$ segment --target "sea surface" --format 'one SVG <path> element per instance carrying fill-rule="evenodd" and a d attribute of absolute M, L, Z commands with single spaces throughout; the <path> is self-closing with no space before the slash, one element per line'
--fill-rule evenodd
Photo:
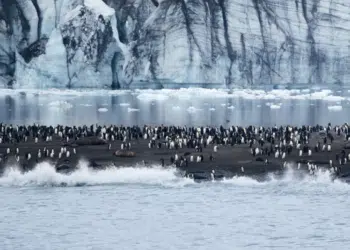
<path fill-rule="evenodd" d="M 257 90 L 237 90 L 233 91 L 202 89 L 156 90 L 115 91 L 101 90 L 87 91 L 55 89 L 51 90 L 0 90 L 0 106 L 2 110 L 0 114 L 0 121 L 15 124 L 31 124 L 36 123 L 52 125 L 61 124 L 69 125 L 96 124 L 150 125 L 157 125 L 161 124 L 172 125 L 203 126 L 209 125 L 213 126 L 222 125 L 260 125 L 264 126 L 285 125 L 305 125 L 326 124 L 330 122 L 340 124 L 350 120 L 350 90 L 337 91 L 325 90 L 273 90 L 269 91 Z"/>
<path fill-rule="evenodd" d="M 77 171 L 68 176 L 56 173 L 48 163 L 39 164 L 32 172 L 22 174 L 14 168 L 8 170 L 0 179 L 0 234 L 1 250 L 106 249 L 144 250 L 165 249 L 187 250 L 200 249 L 338 249 L 349 249 L 350 236 L 350 185 L 337 181 L 332 181 L 328 172 L 319 172 L 314 176 L 298 176 L 289 168 L 281 178 L 270 174 L 265 182 L 259 182 L 247 177 L 239 177 L 219 182 L 195 183 L 191 180 L 179 177 L 175 169 L 147 168 L 135 167 L 94 172 L 87 169 L 85 163 L 81 162 Z M 292 91 L 237 91 L 231 92 L 194 89 L 195 90 L 159 91 L 96 91 L 92 92 L 51 90 L 41 91 L 18 91 L 6 90 L 0 92 L 0 121 L 15 124 L 30 124 L 35 122 L 49 125 L 62 124 L 78 125 L 96 123 L 133 125 L 137 124 L 216 125 L 225 124 L 246 125 L 251 124 L 268 126 L 290 124 L 294 125 L 311 124 L 342 123 L 350 121 L 350 109 L 348 92 L 334 92 L 326 90 Z"/>
<path fill-rule="evenodd" d="M 83 168 L 69 177 L 54 173 L 49 165 L 42 164 L 33 172 L 23 175 L 13 170 L 0 179 L 0 198 L 2 202 L 0 213 L 0 231 L 1 249 L 6 250 L 20 249 L 24 250 L 35 249 L 138 249 L 142 250 L 167 249 L 301 249 L 349 249 L 350 219 L 350 186 L 344 183 L 331 181 L 328 173 L 319 173 L 315 176 L 295 177 L 292 170 L 288 170 L 282 179 L 277 179 L 271 176 L 269 181 L 260 183 L 247 177 L 236 178 L 219 182 L 194 183 L 190 180 L 176 177 L 175 170 L 149 169 L 144 168 L 115 170 L 93 173 Z"/>

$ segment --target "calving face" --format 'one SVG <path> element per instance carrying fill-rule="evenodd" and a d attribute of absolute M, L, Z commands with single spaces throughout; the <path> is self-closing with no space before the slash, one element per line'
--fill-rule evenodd
<path fill-rule="evenodd" d="M 301 3 L 278 0 L 274 2 L 220 1 L 182 1 L 181 6 L 176 0 L 160 1 L 132 1 L 118 2 L 110 0 L 59 0 L 55 1 L 17 1 L 15 6 L 2 3 L 1 9 L 11 12 L 14 16 L 3 18 L 4 25 L 12 30 L 25 30 L 14 39 L 4 30 L 2 44 L 6 45 L 0 54 L 4 59 L 4 77 L 15 87 L 106 87 L 129 87 L 134 88 L 153 87 L 206 86 L 222 87 L 239 85 L 249 86 L 281 84 L 291 86 L 295 84 L 329 84 L 338 86 L 349 82 L 350 74 L 338 62 L 344 62 L 343 56 L 349 50 L 343 38 L 349 36 L 349 31 L 341 27 L 348 27 L 350 21 L 343 14 L 349 12 L 349 7 L 344 0 L 327 2 L 327 9 L 324 1 L 319 1 L 302 8 Z M 314 19 L 310 29 L 310 17 L 328 15 L 331 9 L 333 20 Z M 17 47 L 19 57 L 12 57 Z M 32 47 L 38 48 L 32 54 Z M 284 48 L 279 50 L 265 48 Z M 210 21 L 208 17 L 217 17 Z M 14 18 L 20 22 L 11 22 Z M 262 27 L 256 30 L 250 27 Z M 311 58 L 323 58 L 315 61 Z M 12 66 L 15 61 L 15 73 Z M 158 79 L 154 83 L 149 79 Z M 246 18 L 241 19 L 242 12 Z M 272 109 L 280 107 L 272 105 Z M 22 27 L 25 24 L 31 28 Z M 101 39 L 95 38 L 100 34 Z M 279 58 L 277 61 L 270 58 Z"/>

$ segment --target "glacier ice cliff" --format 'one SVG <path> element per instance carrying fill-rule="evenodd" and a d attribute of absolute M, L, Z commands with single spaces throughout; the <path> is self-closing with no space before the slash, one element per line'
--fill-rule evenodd
<path fill-rule="evenodd" d="M 182 86 L 200 83 L 221 86 L 253 86 L 269 84 L 349 85 L 350 78 L 350 2 L 346 0 L 0 0 L 0 83 L 18 88 L 57 87 L 110 87 L 114 88 L 165 87 L 175 83 Z"/>

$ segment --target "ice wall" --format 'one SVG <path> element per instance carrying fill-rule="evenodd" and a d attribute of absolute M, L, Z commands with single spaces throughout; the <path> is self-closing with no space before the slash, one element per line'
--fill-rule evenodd
<path fill-rule="evenodd" d="M 350 85 L 350 3 L 346 0 L 94 0 L 0 0 L 0 82 L 18 87 L 122 87 L 156 86 L 165 87 L 170 83 L 184 85 L 200 83 L 236 86 L 254 86 L 264 84 L 305 84 Z"/>

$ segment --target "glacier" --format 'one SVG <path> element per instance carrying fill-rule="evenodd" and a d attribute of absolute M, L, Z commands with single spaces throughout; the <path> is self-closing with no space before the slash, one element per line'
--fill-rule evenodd
<path fill-rule="evenodd" d="M 169 86 L 190 86 L 249 87 L 278 84 L 292 87 L 299 84 L 337 86 L 350 85 L 350 2 L 346 0 L 0 0 L 0 81 L 2 85 L 17 88 L 44 88 L 48 87 L 63 88 L 165 88 Z"/>

